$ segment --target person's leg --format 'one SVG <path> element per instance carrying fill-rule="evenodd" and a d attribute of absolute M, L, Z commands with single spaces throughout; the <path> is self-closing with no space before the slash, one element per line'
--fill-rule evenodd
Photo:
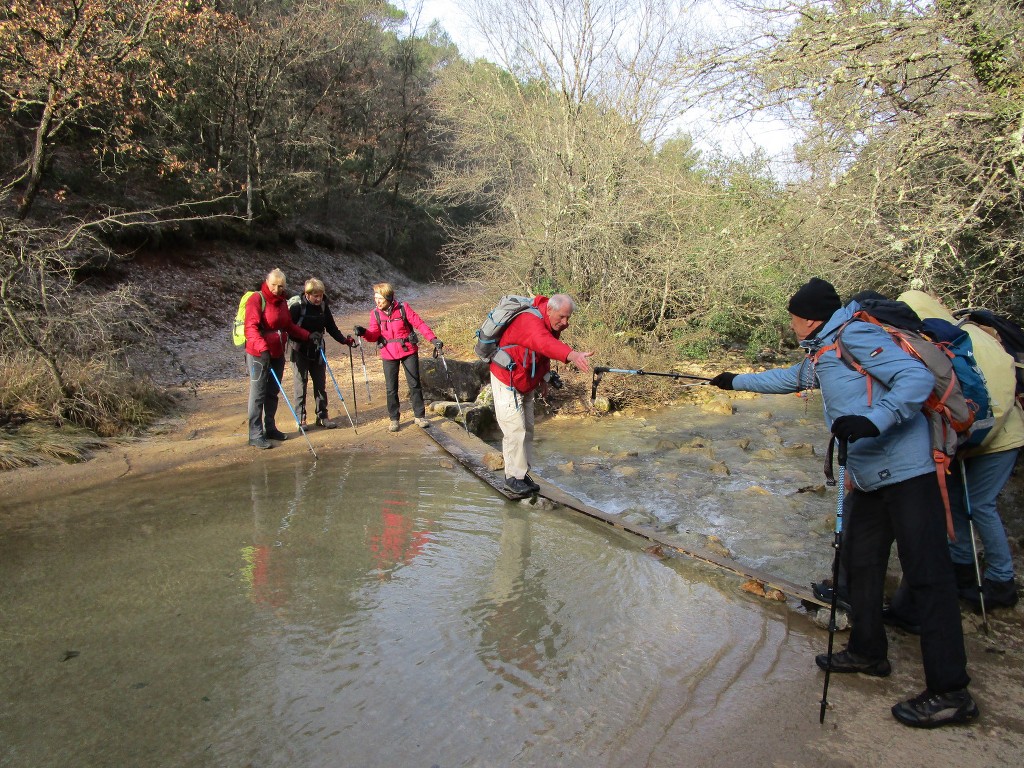
<path fill-rule="evenodd" d="M 899 558 L 914 604 L 917 608 L 921 632 L 921 650 L 927 688 L 934 693 L 944 693 L 965 688 L 970 680 L 966 671 L 966 659 L 955 579 L 946 536 L 944 509 L 937 481 L 932 473 L 896 484 L 900 492 L 890 499 L 890 516 L 895 531 Z"/>
<path fill-rule="evenodd" d="M 522 404 L 522 396 L 496 378 L 492 372 L 491 383 L 494 405 L 495 415 L 503 435 L 502 444 L 506 478 L 523 479 L 528 471 L 528 462 L 525 449 L 526 429 Z"/>
<path fill-rule="evenodd" d="M 848 548 L 847 557 L 840 557 L 847 565 L 852 628 L 847 650 L 867 659 L 880 661 L 887 658 L 888 643 L 882 618 L 882 603 L 885 576 L 894 535 L 890 521 L 889 507 L 891 488 L 883 488 L 869 493 L 855 490 L 847 494 L 845 509 L 845 529 L 842 535 L 842 546 Z"/>
<path fill-rule="evenodd" d="M 271 368 L 277 376 L 276 380 L 267 373 L 266 395 L 263 406 L 265 429 L 267 434 L 278 431 L 276 424 L 276 414 L 278 407 L 279 390 L 278 382 L 283 376 L 285 361 L 285 357 L 271 358 Z"/>
<path fill-rule="evenodd" d="M 387 408 L 389 416 L 392 421 L 397 421 L 400 415 L 398 393 L 398 372 L 400 361 L 387 359 L 382 359 L 383 370 L 385 381 Z"/>
<path fill-rule="evenodd" d="M 405 371 L 406 380 L 410 393 L 410 398 L 413 410 L 414 416 L 421 419 L 425 417 L 425 409 L 420 377 L 420 370 L 418 354 L 413 354 L 402 358 L 402 364 Z"/>
<path fill-rule="evenodd" d="M 997 498 L 1008 480 L 1016 463 L 1018 450 L 1012 449 L 965 459 L 964 463 L 969 494 L 970 511 L 974 521 L 976 534 L 984 548 L 985 560 L 985 578 L 995 582 L 1006 582 L 1014 579 L 1013 563 L 1005 529 L 997 508 Z M 954 462 L 955 472 L 949 479 L 949 492 L 957 541 L 950 543 L 950 553 L 955 564 L 974 566 L 974 555 L 958 462 Z"/>
<path fill-rule="evenodd" d="M 307 420 L 307 416 L 305 403 L 306 397 L 309 362 L 301 354 L 297 354 L 295 359 L 292 362 L 294 407 L 302 423 L 305 424 Z"/>
<path fill-rule="evenodd" d="M 309 375 L 312 387 L 315 408 L 316 418 L 324 421 L 328 421 L 328 404 L 326 386 L 326 366 L 322 360 L 318 361 L 314 360 L 309 362 Z"/>
<path fill-rule="evenodd" d="M 250 373 L 250 383 L 248 405 L 248 431 L 250 440 L 257 440 L 264 437 L 263 412 L 269 373 L 262 364 L 259 357 L 246 354 L 247 367 Z"/>

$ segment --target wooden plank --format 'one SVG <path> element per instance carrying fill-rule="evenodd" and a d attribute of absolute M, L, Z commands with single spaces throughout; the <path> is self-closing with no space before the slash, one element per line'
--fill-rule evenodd
<path fill-rule="evenodd" d="M 531 472 L 531 476 L 540 487 L 539 495 L 555 503 L 652 542 L 666 551 L 683 555 L 779 590 L 788 597 L 827 607 L 826 603 L 817 598 L 809 589 L 778 576 L 747 566 L 706 549 L 697 547 L 686 547 L 670 541 L 653 530 L 624 522 L 618 517 L 586 503 L 561 488 Z M 484 456 L 496 450 L 452 421 L 435 420 L 430 429 L 424 430 L 436 443 L 464 466 L 499 492 L 511 499 L 520 498 L 509 494 L 504 489 L 504 473 L 489 470 L 484 463 Z"/>

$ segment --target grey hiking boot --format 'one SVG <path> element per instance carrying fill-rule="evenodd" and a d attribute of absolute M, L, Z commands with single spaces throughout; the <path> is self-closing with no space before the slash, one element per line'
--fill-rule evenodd
<path fill-rule="evenodd" d="M 418 417 L 414 420 L 416 425 L 422 428 L 429 428 L 431 425 L 429 421 L 425 418 Z"/>
<path fill-rule="evenodd" d="M 835 673 L 860 673 L 871 676 L 880 677 L 888 677 L 891 673 L 891 665 L 887 659 L 875 660 L 865 658 L 847 650 L 843 650 L 832 654 L 831 663 L 831 671 Z M 820 654 L 816 656 L 816 664 L 825 671 L 829 668 L 829 661 L 828 654 Z"/>
<path fill-rule="evenodd" d="M 326 429 L 333 429 L 337 427 L 337 423 L 326 418 L 317 418 L 316 423 L 317 426 Z"/>
<path fill-rule="evenodd" d="M 273 447 L 272 443 L 271 443 L 263 437 L 253 438 L 249 439 L 248 444 L 251 446 L 261 449 L 269 449 Z"/>
<path fill-rule="evenodd" d="M 891 710 L 894 717 L 908 726 L 922 728 L 934 728 L 947 725 L 967 723 L 977 719 L 980 713 L 976 704 L 966 688 L 941 694 L 936 694 L 927 689 L 917 696 L 894 705 Z"/>
<path fill-rule="evenodd" d="M 388 428 L 388 432 L 399 432 L 399 420 L 392 420 Z"/>

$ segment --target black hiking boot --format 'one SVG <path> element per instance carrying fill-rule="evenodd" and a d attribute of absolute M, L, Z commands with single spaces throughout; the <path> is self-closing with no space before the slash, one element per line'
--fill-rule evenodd
<path fill-rule="evenodd" d="M 504 489 L 509 495 L 513 495 L 520 498 L 532 495 L 535 491 L 534 486 L 527 482 L 526 479 L 513 478 L 505 478 Z"/>
<path fill-rule="evenodd" d="M 266 438 L 270 440 L 285 441 L 289 438 L 286 434 L 275 428 L 266 430 Z"/>
<path fill-rule="evenodd" d="M 524 481 L 531 486 L 534 493 L 539 493 L 540 487 L 532 478 L 528 473 L 524 477 Z"/>
<path fill-rule="evenodd" d="M 884 607 L 882 611 L 882 620 L 887 625 L 894 626 L 899 628 L 910 634 L 917 635 L 921 635 L 921 630 L 919 621 L 916 617 L 899 612 L 890 607 Z"/>
<path fill-rule="evenodd" d="M 998 582 L 985 578 L 983 582 L 982 593 L 986 610 L 996 608 L 1009 608 L 1015 606 L 1018 601 L 1018 595 L 1015 580 L 1011 578 L 1004 582 Z M 970 604 L 976 612 L 981 612 L 981 603 L 977 586 L 973 585 L 969 588 L 963 588 L 959 590 L 960 597 Z"/>
<path fill-rule="evenodd" d="M 835 673 L 860 673 L 871 676 L 880 677 L 888 677 L 891 673 L 891 665 L 887 659 L 871 660 L 846 650 L 833 653 L 831 661 L 831 671 Z M 828 654 L 820 654 L 816 656 L 816 663 L 822 670 L 827 670 L 829 666 Z"/>
<path fill-rule="evenodd" d="M 942 694 L 936 694 L 927 689 L 917 696 L 894 705 L 891 710 L 894 717 L 908 726 L 922 728 L 934 728 L 947 725 L 967 723 L 977 719 L 980 713 L 976 704 L 966 688 Z"/>
<path fill-rule="evenodd" d="M 812 583 L 811 585 L 814 596 L 820 600 L 830 605 L 833 597 L 832 579 L 825 579 L 820 582 Z M 837 597 L 837 608 L 850 613 L 852 610 L 848 600 L 848 596 L 843 588 L 840 588 Z"/>
<path fill-rule="evenodd" d="M 326 418 L 317 418 L 316 423 L 317 426 L 326 429 L 333 429 L 337 427 L 337 423 Z"/>

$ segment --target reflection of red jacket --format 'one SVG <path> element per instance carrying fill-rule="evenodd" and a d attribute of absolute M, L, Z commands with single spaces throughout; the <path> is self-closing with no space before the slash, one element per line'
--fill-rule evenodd
<path fill-rule="evenodd" d="M 388 310 L 373 309 L 370 314 L 369 324 L 364 337 L 368 342 L 376 342 L 380 340 L 387 342 L 381 347 L 380 354 L 382 359 L 396 360 L 412 355 L 418 351 L 417 345 L 400 339 L 408 339 L 414 328 L 428 341 L 433 341 L 436 337 L 432 330 L 407 303 L 401 305 L 394 300 Z M 401 309 L 403 305 L 407 322 L 403 321 Z M 378 312 L 381 317 L 378 323 Z"/>
<path fill-rule="evenodd" d="M 573 348 L 557 339 L 560 333 L 553 332 L 547 315 L 548 296 L 536 296 L 532 304 L 542 313 L 540 318 L 531 312 L 523 312 L 513 319 L 498 341 L 499 348 L 505 348 L 515 364 L 511 372 L 493 363 L 489 369 L 500 381 L 522 393 L 530 392 L 538 386 L 549 369 L 551 358 L 565 363 Z"/>
<path fill-rule="evenodd" d="M 310 333 L 294 323 L 288 307 L 286 298 L 276 296 L 264 281 L 259 292 L 253 294 L 246 303 L 244 328 L 246 341 L 246 353 L 258 358 L 264 351 L 269 351 L 272 358 L 284 357 L 287 338 L 290 336 L 301 341 L 307 341 Z M 267 306 L 261 310 L 261 301 L 259 293 L 263 296 Z"/>

